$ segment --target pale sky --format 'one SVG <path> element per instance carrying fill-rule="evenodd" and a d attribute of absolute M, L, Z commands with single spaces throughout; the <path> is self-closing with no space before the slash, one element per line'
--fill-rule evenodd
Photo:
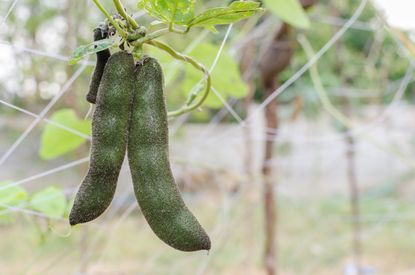
<path fill-rule="evenodd" d="M 373 0 L 374 3 L 382 10 L 388 21 L 391 26 L 407 30 L 415 31 L 415 0 Z"/>

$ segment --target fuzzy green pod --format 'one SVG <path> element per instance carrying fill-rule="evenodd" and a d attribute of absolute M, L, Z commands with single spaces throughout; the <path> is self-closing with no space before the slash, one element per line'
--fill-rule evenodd
<path fill-rule="evenodd" d="M 112 55 L 109 59 L 104 71 L 101 83 L 99 87 L 96 105 L 96 109 L 93 116 L 92 127 L 92 144 L 89 170 L 80 187 L 76 196 L 69 218 L 70 224 L 73 225 L 90 221 L 101 215 L 111 203 L 116 189 L 116 185 L 126 150 L 129 115 L 129 108 L 131 101 L 132 92 L 134 89 L 134 77 L 135 66 L 133 56 L 125 51 L 121 51 Z"/>
<path fill-rule="evenodd" d="M 111 55 L 110 51 L 107 49 L 96 53 L 97 57 L 96 65 L 91 79 L 90 81 L 89 90 L 86 96 L 86 100 L 91 104 L 95 104 L 99 87 L 106 64 Z M 108 38 L 108 33 L 107 26 L 98 26 L 94 31 L 94 41 L 98 41 L 103 39 Z"/>
<path fill-rule="evenodd" d="M 133 96 L 128 142 L 128 158 L 133 180 L 135 194 L 143 215 L 156 235 L 167 244 L 178 250 L 186 251 L 209 250 L 211 246 L 209 237 L 194 216 L 186 206 L 181 196 L 172 174 L 169 159 L 167 113 L 163 89 L 163 70 L 155 58 L 144 58 L 136 69 L 135 82 L 135 90 Z"/>

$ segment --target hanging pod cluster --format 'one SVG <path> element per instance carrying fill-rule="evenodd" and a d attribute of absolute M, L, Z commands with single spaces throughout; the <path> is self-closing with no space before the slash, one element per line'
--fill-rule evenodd
<path fill-rule="evenodd" d="M 110 56 L 110 52 L 97 54 L 97 64 L 91 80 L 90 89 L 87 100 L 96 104 L 96 109 L 93 115 L 92 132 L 92 145 L 89 169 L 77 193 L 69 219 L 71 225 L 88 222 L 100 216 L 110 204 L 114 195 L 119 174 L 126 150 L 133 181 L 135 194 L 143 215 L 154 232 L 161 240 L 176 249 L 186 251 L 209 250 L 211 246 L 210 239 L 195 217 L 186 206 L 180 194 L 171 171 L 168 146 L 168 126 L 164 92 L 163 74 L 162 69 L 156 59 L 149 57 L 142 58 L 139 62 L 135 63 L 132 55 L 124 50 Z M 100 30 L 95 30 L 94 40 L 106 38 Z"/>

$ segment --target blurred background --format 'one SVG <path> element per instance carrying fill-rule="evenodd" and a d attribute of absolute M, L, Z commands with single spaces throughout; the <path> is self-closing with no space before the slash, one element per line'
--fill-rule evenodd
<path fill-rule="evenodd" d="M 92 29 L 104 18 L 91 1 L 47 0 L 0 0 L 0 274 L 379 274 L 415 274 L 415 211 L 413 207 L 415 199 L 414 53 L 415 6 L 410 1 L 364 0 L 272 0 L 262 1 L 265 12 L 233 25 L 218 27 L 218 33 L 195 29 L 185 36 L 170 33 L 162 39 L 178 50 L 195 58 L 211 68 L 214 88 L 202 109 L 170 121 L 170 157 L 176 181 L 188 206 L 206 229 L 212 240 L 211 252 L 183 253 L 168 247 L 155 236 L 143 218 L 134 196 L 129 168 L 124 162 L 114 201 L 104 215 L 92 222 L 70 229 L 67 219 L 74 195 L 88 168 L 90 141 L 90 107 L 85 99 L 96 56 L 71 67 L 67 62 L 76 47 L 92 42 Z M 146 53 L 157 57 L 163 65 L 169 110 L 177 109 L 202 76 L 191 68 L 153 49 L 145 48 Z M 140 24 L 147 25 L 152 20 L 136 8 L 136 1 L 123 1 Z M 196 1 L 197 10 L 227 5 L 230 1 Z M 113 13 L 112 1 L 101 1 Z"/>

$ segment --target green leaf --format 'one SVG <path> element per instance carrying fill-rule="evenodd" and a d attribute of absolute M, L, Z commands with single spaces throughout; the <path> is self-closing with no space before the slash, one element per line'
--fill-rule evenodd
<path fill-rule="evenodd" d="M 251 1 L 236 1 L 231 3 L 228 7 L 223 7 L 213 8 L 205 11 L 194 18 L 188 23 L 189 27 L 198 26 L 202 26 L 207 28 L 211 28 L 216 25 L 230 24 L 247 18 L 263 10 L 260 7 L 260 3 Z"/>
<path fill-rule="evenodd" d="M 0 204 L 2 204 L 10 206 L 16 206 L 28 200 L 28 194 L 25 189 L 19 186 L 12 186 L 4 189 L 0 189 Z M 12 182 L 0 182 L 0 187 L 2 186 L 6 186 Z"/>
<path fill-rule="evenodd" d="M 234 59 L 225 49 L 221 55 L 216 66 L 211 75 L 214 88 L 218 91 L 225 100 L 230 96 L 237 98 L 242 98 L 246 96 L 248 92 L 248 89 L 246 85 L 242 80 L 237 62 Z M 203 64 L 209 69 L 213 62 L 219 50 L 219 46 L 211 44 L 201 44 L 189 54 Z M 183 91 L 187 94 L 202 78 L 203 76 L 200 72 L 196 70 L 190 65 L 186 65 L 185 71 L 186 75 L 182 87 Z M 212 90 L 203 105 L 213 108 L 219 108 L 224 105 Z"/>
<path fill-rule="evenodd" d="M 39 154 L 42 159 L 51 159 L 60 156 L 77 148 L 84 143 L 86 139 L 68 131 L 50 124 L 47 124 L 42 132 L 41 141 L 41 145 Z M 67 127 L 78 131 L 87 135 L 91 135 L 91 122 L 88 120 L 80 120 L 72 109 L 61 109 L 53 114 L 50 119 L 51 120 Z"/>
<path fill-rule="evenodd" d="M 25 189 L 19 186 L 12 186 L 5 189 L 0 189 L 0 223 L 10 224 L 14 221 L 14 217 L 13 212 L 9 212 L 7 206 L 17 207 L 23 204 L 28 201 L 28 194 Z M 1 182 L 0 187 L 6 186 L 12 182 Z"/>
<path fill-rule="evenodd" d="M 150 15 L 159 19 L 164 22 L 168 23 L 172 23 L 180 25 L 186 25 L 194 16 L 194 8 L 195 0 L 141 0 L 138 4 L 139 8 L 145 9 Z"/>
<path fill-rule="evenodd" d="M 51 186 L 44 189 L 33 194 L 30 204 L 32 209 L 36 211 L 40 212 L 48 216 L 58 218 L 64 217 L 66 211 L 67 203 L 66 198 L 64 194 L 61 189 L 54 186 Z"/>
<path fill-rule="evenodd" d="M 108 39 L 104 39 L 93 42 L 89 44 L 80 46 L 76 48 L 73 54 L 68 62 L 71 66 L 77 63 L 88 55 L 93 54 L 112 47 L 116 45 L 117 43 L 114 39 L 110 38 L 106 38 Z"/>
<path fill-rule="evenodd" d="M 264 6 L 268 9 L 274 14 L 280 18 L 285 22 L 294 26 L 295 27 L 302 28 L 306 29 L 310 27 L 310 21 L 306 13 L 300 4 L 299 0 L 264 0 Z"/>

